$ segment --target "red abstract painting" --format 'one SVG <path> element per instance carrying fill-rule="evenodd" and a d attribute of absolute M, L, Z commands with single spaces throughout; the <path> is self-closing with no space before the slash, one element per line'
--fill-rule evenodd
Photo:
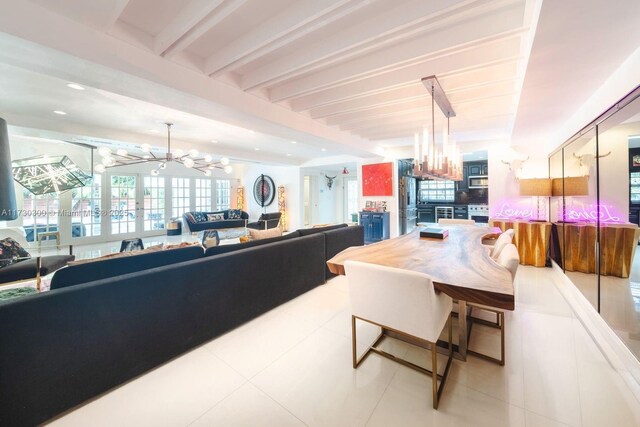
<path fill-rule="evenodd" d="M 391 162 L 388 163 L 383 163 L 364 165 L 362 166 L 363 196 L 393 196 L 393 166 Z"/>

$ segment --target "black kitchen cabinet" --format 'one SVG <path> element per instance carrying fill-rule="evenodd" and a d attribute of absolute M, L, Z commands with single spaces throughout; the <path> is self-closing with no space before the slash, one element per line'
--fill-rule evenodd
<path fill-rule="evenodd" d="M 469 190 L 468 185 L 469 169 L 468 164 L 464 163 L 462 168 L 463 172 L 463 178 L 462 180 L 457 182 L 457 190 L 460 191 L 467 191 Z"/>
<path fill-rule="evenodd" d="M 488 175 L 488 162 L 483 162 L 481 166 L 482 171 L 482 175 Z"/>
<path fill-rule="evenodd" d="M 389 212 L 360 212 L 360 223 L 364 228 L 364 237 L 365 243 L 372 243 L 384 240 L 389 239 L 390 235 L 390 216 Z"/>
<path fill-rule="evenodd" d="M 454 209 L 454 218 L 457 219 L 468 219 L 468 209 L 466 205 L 464 206 L 455 206 Z"/>
<path fill-rule="evenodd" d="M 469 171 L 468 169 L 469 176 L 478 176 L 482 175 L 482 165 L 479 163 L 472 163 L 470 164 L 469 165 Z"/>
<path fill-rule="evenodd" d="M 429 206 L 425 207 L 419 207 L 418 210 L 418 218 L 417 222 L 422 223 L 434 223 L 435 221 L 435 207 L 433 206 Z"/>

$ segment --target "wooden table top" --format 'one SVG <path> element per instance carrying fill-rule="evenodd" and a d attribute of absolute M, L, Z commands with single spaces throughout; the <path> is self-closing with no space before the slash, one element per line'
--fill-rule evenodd
<path fill-rule="evenodd" d="M 328 269 L 335 274 L 345 275 L 344 261 L 353 260 L 420 272 L 432 277 L 435 289 L 443 292 L 455 299 L 486 305 L 507 310 L 513 310 L 515 305 L 513 284 L 510 272 L 491 258 L 487 249 L 480 243 L 484 237 L 501 233 L 498 227 L 452 226 L 442 227 L 449 230 L 449 236 L 445 240 L 421 238 L 417 227 L 413 232 L 399 237 L 369 245 L 348 248 L 327 261 Z"/>

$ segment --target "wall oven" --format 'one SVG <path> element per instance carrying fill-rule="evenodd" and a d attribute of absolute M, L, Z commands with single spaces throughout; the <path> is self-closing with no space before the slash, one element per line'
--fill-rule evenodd
<path fill-rule="evenodd" d="M 479 175 L 481 176 L 469 176 L 468 179 L 468 188 L 473 189 L 488 188 L 488 176 L 484 175 Z"/>

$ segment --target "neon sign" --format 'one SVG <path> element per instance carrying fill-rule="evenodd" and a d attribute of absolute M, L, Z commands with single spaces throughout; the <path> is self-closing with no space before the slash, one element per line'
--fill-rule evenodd
<path fill-rule="evenodd" d="M 529 219 L 535 217 L 533 209 L 529 207 L 525 207 L 517 206 L 513 207 L 507 203 L 502 203 L 498 211 L 493 214 L 497 218 L 510 218 L 517 219 L 515 218 L 525 219 Z"/>
<path fill-rule="evenodd" d="M 584 206 L 578 207 L 569 207 L 565 210 L 564 217 L 565 221 L 597 222 L 599 217 L 601 223 L 616 223 L 625 222 L 617 211 L 612 206 L 603 204 L 597 205 L 591 204 L 588 208 Z"/>

